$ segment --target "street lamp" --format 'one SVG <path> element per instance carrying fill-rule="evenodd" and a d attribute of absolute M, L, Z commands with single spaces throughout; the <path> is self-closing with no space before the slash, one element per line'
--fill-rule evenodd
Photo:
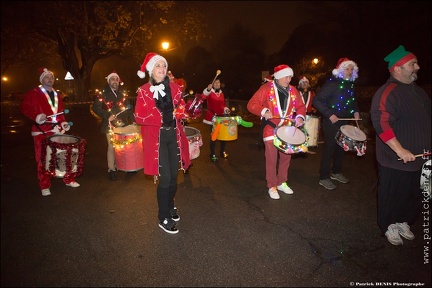
<path fill-rule="evenodd" d="M 319 63 L 319 59 L 318 58 L 314 58 L 312 61 L 312 64 L 315 65 Z"/>
<path fill-rule="evenodd" d="M 167 51 L 169 49 L 170 43 L 168 42 L 162 42 L 162 49 L 163 49 Z"/>

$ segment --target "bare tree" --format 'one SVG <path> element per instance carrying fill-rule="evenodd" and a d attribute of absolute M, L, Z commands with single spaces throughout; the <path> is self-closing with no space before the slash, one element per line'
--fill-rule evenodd
<path fill-rule="evenodd" d="M 90 83 L 92 70 L 96 62 L 114 55 L 135 58 L 138 63 L 143 59 L 145 51 L 155 50 L 164 33 L 169 33 L 170 40 L 179 45 L 183 39 L 197 40 L 206 36 L 202 33 L 204 25 L 199 14 L 195 12 L 190 5 L 179 5 L 174 1 L 14 1 L 2 5 L 2 48 L 10 46 L 6 38 L 12 35 L 20 39 L 17 43 L 26 43 L 23 47 L 38 45 L 49 45 L 56 48 L 57 52 L 61 59 L 63 68 L 71 73 L 75 80 L 75 91 L 78 99 L 87 97 L 87 93 Z M 22 49 L 19 54 L 34 57 L 34 53 L 29 53 Z M 4 6 L 10 13 L 3 13 Z M 2 72 L 4 58 L 2 52 Z M 25 35 L 19 31 L 28 31 Z"/>

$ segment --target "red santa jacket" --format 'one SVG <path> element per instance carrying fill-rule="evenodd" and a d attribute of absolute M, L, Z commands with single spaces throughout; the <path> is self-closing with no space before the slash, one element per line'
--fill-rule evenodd
<path fill-rule="evenodd" d="M 225 98 L 223 93 L 221 89 L 218 93 L 213 89 L 209 92 L 206 87 L 203 92 L 202 97 L 203 99 L 207 101 L 207 111 L 202 122 L 210 125 L 214 125 L 213 124 L 212 120 L 214 115 L 219 115 L 224 114 L 224 108 L 226 108 Z"/>
<path fill-rule="evenodd" d="M 141 125 L 141 133 L 143 141 L 144 167 L 144 174 L 155 176 L 159 176 L 159 140 L 160 128 L 162 125 L 162 116 L 156 106 L 153 94 L 150 90 L 151 85 L 150 83 L 146 83 L 138 89 L 134 116 L 136 124 Z M 182 91 L 180 86 L 176 83 L 170 82 L 170 87 L 172 94 L 174 108 L 176 108 L 176 133 L 178 146 L 180 150 L 180 166 L 182 170 L 187 170 L 191 164 L 189 153 L 189 143 L 184 130 L 181 120 L 186 118 L 184 111 L 184 101 L 182 97 Z"/>
<path fill-rule="evenodd" d="M 270 110 L 274 118 L 269 120 L 277 126 L 281 126 L 288 125 L 289 121 L 284 119 L 276 119 L 279 118 L 289 118 L 294 119 L 300 116 L 305 121 L 306 108 L 298 91 L 295 86 L 289 85 L 289 94 L 287 108 L 284 112 L 281 108 L 281 104 L 279 98 L 279 94 L 273 81 L 264 84 L 259 88 L 248 102 L 247 107 L 248 111 L 255 115 L 262 117 L 268 109 Z M 269 141 L 274 139 L 274 128 L 267 124 L 263 132 L 263 141 Z"/>
<path fill-rule="evenodd" d="M 54 103 L 51 103 L 50 97 L 48 95 L 45 91 L 42 86 L 40 86 L 27 92 L 25 97 L 21 103 L 20 108 L 23 114 L 34 122 L 31 129 L 33 137 L 44 133 L 48 136 L 55 134 L 61 134 L 65 132 L 60 124 L 66 121 L 64 114 L 57 115 L 57 116 L 48 118 L 47 120 L 58 123 L 58 124 L 47 122 L 43 124 L 36 124 L 36 117 L 41 114 L 49 116 L 57 113 L 64 112 L 64 105 L 62 99 L 54 91 Z"/>

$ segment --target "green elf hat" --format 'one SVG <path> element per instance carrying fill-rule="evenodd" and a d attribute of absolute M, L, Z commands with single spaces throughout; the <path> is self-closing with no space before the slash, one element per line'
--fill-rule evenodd
<path fill-rule="evenodd" d="M 388 62 L 388 68 L 390 72 L 392 72 L 396 66 L 401 66 L 403 65 L 410 60 L 417 57 L 412 53 L 410 52 L 405 50 L 404 46 L 401 45 L 384 58 L 384 61 Z"/>

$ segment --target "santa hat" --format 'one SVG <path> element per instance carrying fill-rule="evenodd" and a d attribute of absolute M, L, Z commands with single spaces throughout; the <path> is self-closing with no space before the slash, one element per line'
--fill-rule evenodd
<path fill-rule="evenodd" d="M 309 80 L 304 76 L 300 76 L 299 79 L 299 85 L 300 85 L 304 82 L 310 83 L 309 82 Z"/>
<path fill-rule="evenodd" d="M 348 65 L 353 65 L 353 73 L 351 79 L 353 80 L 357 78 L 358 74 L 358 68 L 357 64 L 353 61 L 345 57 L 344 58 L 340 58 L 335 69 L 333 69 L 332 74 L 340 78 L 343 78 L 343 75 L 344 71 Z"/>
<path fill-rule="evenodd" d="M 50 71 L 46 68 L 39 68 L 38 70 L 40 74 L 40 82 L 42 83 L 43 78 L 49 74 L 53 75 L 54 76 L 53 72 Z"/>
<path fill-rule="evenodd" d="M 401 45 L 384 58 L 384 61 L 388 62 L 388 68 L 390 72 L 392 72 L 396 66 L 401 66 L 403 65 L 410 60 L 417 57 L 412 53 L 410 52 L 405 50 L 404 46 Z"/>
<path fill-rule="evenodd" d="M 145 76 L 145 71 L 147 70 L 149 73 L 150 74 L 154 67 L 156 62 L 160 61 L 158 60 L 163 60 L 168 68 L 168 64 L 165 58 L 158 54 L 153 52 L 151 52 L 147 54 L 142 65 L 141 64 L 141 69 L 137 71 L 137 75 L 141 78 L 144 78 Z"/>
<path fill-rule="evenodd" d="M 274 73 L 273 75 L 275 79 L 280 79 L 287 76 L 292 76 L 294 75 L 293 71 L 288 65 L 282 64 L 283 65 L 279 65 L 274 68 Z"/>
<path fill-rule="evenodd" d="M 113 72 L 109 74 L 106 78 L 108 83 L 109 83 L 110 78 L 115 77 L 115 76 L 119 78 L 119 82 L 121 82 L 119 75 L 114 71 Z"/>

